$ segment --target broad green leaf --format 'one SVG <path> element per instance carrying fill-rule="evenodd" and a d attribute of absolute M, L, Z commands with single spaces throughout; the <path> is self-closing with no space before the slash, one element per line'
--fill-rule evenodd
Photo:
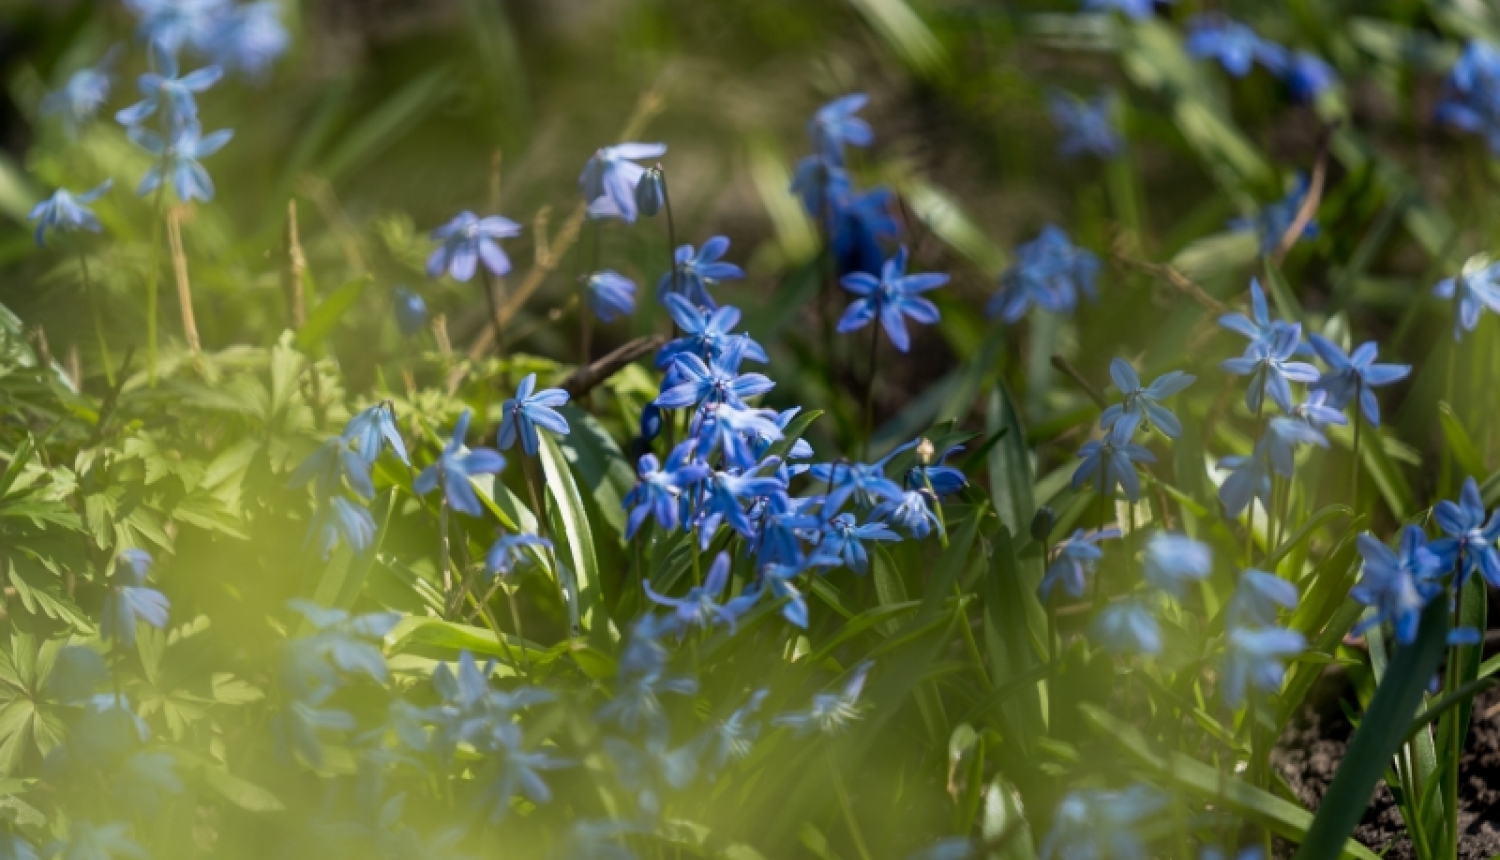
<path fill-rule="evenodd" d="M 580 492 L 559 445 L 550 433 L 541 433 L 540 459 L 546 482 L 546 491 L 555 502 L 553 522 L 561 524 L 562 534 L 553 536 L 555 541 L 560 537 L 573 564 L 564 566 L 559 558 L 559 570 L 569 597 L 569 617 L 573 635 L 589 630 L 597 634 L 606 634 L 609 620 L 603 618 L 604 604 L 600 590 L 600 579 L 592 526 L 589 522 Z"/>
<path fill-rule="evenodd" d="M 623 500 L 633 487 L 636 480 L 635 471 L 613 440 L 594 417 L 570 403 L 560 409 L 572 431 L 559 442 L 562 452 L 585 486 L 589 488 L 599 513 L 610 526 L 619 540 L 623 540 L 626 522 Z"/>
<path fill-rule="evenodd" d="M 991 391 L 986 410 L 986 435 L 992 435 L 1004 431 L 1004 435 L 990 452 L 989 465 L 992 503 L 1003 524 L 1013 534 L 1029 534 L 1030 522 L 1035 510 L 1032 489 L 1032 471 L 1029 452 L 1026 447 L 1026 432 L 1014 400 L 1006 386 L 1001 382 Z"/>
<path fill-rule="evenodd" d="M 1009 530 L 1001 526 L 992 537 L 991 556 L 981 593 L 984 603 L 984 639 L 989 652 L 991 680 L 996 687 L 1003 686 L 1031 671 L 1039 662 L 1028 617 L 1029 604 L 1036 603 L 1035 584 L 1025 580 L 1019 560 L 1015 557 L 1014 546 Z M 1021 745 L 1023 755 L 1029 755 L 1030 743 L 1044 733 L 1039 686 L 1033 684 L 1004 706 L 1010 711 L 1010 723 L 1020 728 L 1020 734 L 1013 740 Z"/>

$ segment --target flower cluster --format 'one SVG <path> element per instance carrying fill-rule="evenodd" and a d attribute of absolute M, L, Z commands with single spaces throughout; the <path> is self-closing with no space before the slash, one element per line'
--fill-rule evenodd
<path fill-rule="evenodd" d="M 843 276 L 856 272 L 877 275 L 887 255 L 886 247 L 898 236 L 898 227 L 892 215 L 894 195 L 888 188 L 877 187 L 864 191 L 856 191 L 848 170 L 846 147 L 869 147 L 875 137 L 868 123 L 856 115 L 869 102 L 865 94 L 851 94 L 835 100 L 820 108 L 809 123 L 808 131 L 814 146 L 814 154 L 805 157 L 798 163 L 791 188 L 820 229 L 831 250 L 837 274 Z"/>
<path fill-rule="evenodd" d="M 1337 84 L 1337 77 L 1332 67 L 1315 54 L 1300 50 L 1294 51 L 1262 37 L 1247 25 L 1220 16 L 1202 15 L 1190 22 L 1186 45 L 1188 52 L 1196 58 L 1216 60 L 1229 74 L 1242 78 L 1257 64 L 1280 79 L 1294 99 L 1309 103 Z"/>

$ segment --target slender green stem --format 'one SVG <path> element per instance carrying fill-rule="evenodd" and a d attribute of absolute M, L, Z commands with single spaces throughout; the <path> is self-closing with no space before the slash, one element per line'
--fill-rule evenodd
<path fill-rule="evenodd" d="M 701 586 L 703 580 L 701 566 L 701 554 L 699 538 L 696 534 L 690 533 L 689 536 L 691 544 L 692 554 L 692 568 L 695 586 Z"/>
<path fill-rule="evenodd" d="M 147 320 L 148 376 L 149 384 L 154 388 L 157 378 L 158 350 L 158 304 L 160 253 L 164 216 L 164 202 L 167 180 L 166 161 L 164 157 L 160 166 L 160 183 L 157 188 L 153 204 L 153 231 L 151 245 L 151 261 L 148 273 L 147 292 Z"/>
<path fill-rule="evenodd" d="M 666 175 L 660 164 L 656 165 L 661 174 L 663 205 L 665 211 L 668 239 L 668 257 L 670 280 L 670 291 L 674 294 L 678 292 L 678 269 L 675 256 L 677 245 L 675 237 L 675 224 Z"/>
<path fill-rule="evenodd" d="M 80 248 L 78 255 L 86 299 L 89 304 L 93 323 L 99 347 L 107 384 L 111 390 L 115 385 L 115 377 L 110 357 L 110 352 L 106 336 L 106 332 L 98 301 L 93 288 L 86 256 Z"/>
<path fill-rule="evenodd" d="M 1361 429 L 1362 423 L 1361 416 L 1360 401 L 1362 394 L 1362 382 L 1356 382 L 1355 395 L 1352 402 L 1351 419 L 1353 423 L 1353 440 L 1352 444 L 1353 456 L 1350 506 L 1357 515 L 1359 511 L 1359 497 L 1361 462 Z"/>
<path fill-rule="evenodd" d="M 439 501 L 439 514 L 440 560 L 444 593 L 444 617 L 451 616 L 459 601 L 455 592 L 451 567 L 449 525 L 449 507 L 447 501 L 446 487 L 447 475 L 442 473 L 442 486 Z"/>
<path fill-rule="evenodd" d="M 1446 765 L 1443 774 L 1443 787 L 1445 826 L 1445 851 L 1443 857 L 1457 857 L 1458 841 L 1458 782 L 1465 737 L 1465 727 L 1461 722 L 1463 711 L 1462 707 L 1451 710 L 1443 719 L 1449 727 L 1446 737 L 1448 749 L 1444 750 Z M 1449 648 L 1444 682 L 1446 690 L 1453 691 L 1464 683 L 1462 662 L 1458 648 Z M 1461 576 L 1464 562 L 1463 553 L 1461 548 L 1453 576 L 1456 592 L 1454 616 L 1454 625 L 1462 624 L 1464 589 Z"/>
<path fill-rule="evenodd" d="M 1254 521 L 1255 503 L 1259 494 L 1259 487 L 1252 495 L 1246 513 L 1245 566 L 1252 566 L 1254 541 Z M 1251 458 L 1264 456 L 1260 444 L 1265 428 L 1264 408 L 1265 404 L 1265 391 L 1257 405 L 1255 419 L 1256 423 Z M 1268 519 L 1270 515 L 1269 509 L 1267 515 Z"/>
<path fill-rule="evenodd" d="M 826 756 L 839 805 L 852 839 L 861 860 L 873 860 L 853 811 L 852 805 L 831 745 L 825 745 Z"/>
<path fill-rule="evenodd" d="M 880 327 L 877 320 L 871 320 L 871 333 L 868 368 L 863 399 L 864 415 L 864 426 L 863 457 L 868 460 L 870 453 L 870 444 L 873 433 L 873 397 L 877 370 L 879 338 Z"/>
<path fill-rule="evenodd" d="M 507 598 L 522 657 L 522 661 L 525 673 L 529 676 L 530 672 L 529 655 L 522 620 L 514 590 L 510 588 L 504 588 Z"/>

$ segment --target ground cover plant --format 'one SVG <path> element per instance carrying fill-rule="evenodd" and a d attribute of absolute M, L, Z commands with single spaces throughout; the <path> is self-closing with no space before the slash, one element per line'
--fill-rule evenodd
<path fill-rule="evenodd" d="M 0 180 L 0 620 L 0 858 L 277 857 L 1167 858 L 1372 858 L 1393 847 L 1352 838 L 1376 796 L 1400 818 L 1400 850 L 1423 859 L 1490 856 L 1465 751 L 1500 662 L 1485 651 L 1490 586 L 1500 586 L 1500 458 L 1494 426 L 1500 345 L 1494 156 L 1500 152 L 1500 16 L 1479 4 L 1394 0 L 1365 4 L 1034 3 L 604 3 L 589 37 L 583 9 L 546 12 L 469 0 L 398 16 L 379 4 L 215 0 L 115 0 L 1 8 L 10 96 Z M 1283 769 L 1308 713 L 1349 724 L 1343 756 L 1312 802 Z"/>

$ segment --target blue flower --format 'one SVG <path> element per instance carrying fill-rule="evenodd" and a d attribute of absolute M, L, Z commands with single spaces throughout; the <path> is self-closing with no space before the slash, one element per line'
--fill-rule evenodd
<path fill-rule="evenodd" d="M 223 77 L 223 69 L 216 65 L 210 65 L 181 76 L 176 56 L 153 43 L 151 49 L 153 70 L 138 77 L 137 87 L 145 99 L 116 113 L 116 120 L 127 127 L 137 126 L 161 110 L 164 127 L 172 132 L 197 123 L 197 107 L 194 94 L 206 91 Z"/>
<path fill-rule="evenodd" d="M 138 126 L 127 129 L 130 139 L 156 158 L 156 162 L 148 171 L 137 188 L 137 194 L 143 196 L 157 189 L 169 178 L 179 200 L 185 203 L 195 199 L 211 202 L 215 193 L 214 183 L 204 167 L 198 162 L 219 150 L 233 138 L 233 130 L 223 129 L 204 136 L 196 123 L 192 123 L 176 131 L 169 142 L 153 131 Z"/>
<path fill-rule="evenodd" d="M 140 549 L 127 549 L 119 554 L 112 583 L 106 593 L 102 615 L 100 632 L 103 639 L 128 647 L 134 646 L 137 622 L 143 622 L 163 630 L 168 620 L 169 600 L 161 592 L 145 586 L 153 561 L 149 553 Z"/>
<path fill-rule="evenodd" d="M 730 241 L 725 236 L 713 236 L 696 253 L 692 244 L 685 244 L 677 248 L 674 254 L 675 270 L 664 274 L 658 283 L 657 292 L 659 300 L 665 301 L 666 296 L 673 293 L 681 295 L 697 306 L 711 310 L 718 307 L 707 288 L 721 281 L 744 278 L 744 272 L 738 265 L 719 261 L 730 247 Z"/>
<path fill-rule="evenodd" d="M 396 287 L 393 298 L 394 312 L 399 331 L 406 337 L 411 337 L 421 332 L 426 326 L 428 319 L 428 311 L 424 300 L 419 294 L 404 287 Z"/>
<path fill-rule="evenodd" d="M 495 774 L 481 792 L 481 798 L 489 808 L 488 820 L 493 824 L 502 821 L 511 811 L 513 798 L 520 794 L 537 806 L 551 801 L 552 793 L 540 772 L 574 766 L 572 761 L 555 756 L 544 750 L 523 750 L 519 748 L 503 747 L 499 752 Z"/>
<path fill-rule="evenodd" d="M 816 539 L 823 522 L 806 512 L 817 503 L 817 499 L 796 499 L 782 492 L 768 496 L 760 512 L 759 531 L 752 546 L 762 570 L 774 566 L 799 572 L 807 565 L 802 541 Z"/>
<path fill-rule="evenodd" d="M 1101 12 L 1116 11 L 1132 20 L 1146 20 L 1152 17 L 1157 0 L 1083 0 L 1081 9 L 1088 12 Z M 1160 0 L 1160 2 L 1173 2 L 1173 0 Z"/>
<path fill-rule="evenodd" d="M 778 477 L 756 475 L 763 469 L 775 467 L 779 461 L 772 457 L 740 475 L 725 471 L 715 471 L 710 478 L 705 499 L 699 513 L 700 544 L 706 547 L 722 520 L 746 539 L 754 539 L 754 526 L 745 510 L 744 503 L 786 492 L 785 485 Z"/>
<path fill-rule="evenodd" d="M 761 455 L 769 445 L 761 445 L 760 440 L 775 440 L 783 437 L 776 413 L 772 410 L 739 408 L 729 404 L 710 404 L 695 413 L 688 434 L 699 442 L 698 453 L 703 460 L 710 460 L 715 452 L 722 451 L 726 464 L 733 468 L 749 468 L 761 459 Z"/>
<path fill-rule="evenodd" d="M 1259 239 L 1261 253 L 1269 255 L 1278 250 L 1283 237 L 1293 224 L 1303 204 L 1309 187 L 1307 177 L 1299 172 L 1293 186 L 1283 199 L 1265 206 L 1255 216 L 1230 219 L 1230 229 L 1255 231 Z M 1297 239 L 1317 237 L 1319 228 L 1315 220 L 1310 220 L 1303 228 Z"/>
<path fill-rule="evenodd" d="M 376 457 L 365 455 L 355 444 L 357 434 L 328 438 L 302 462 L 289 478 L 288 485 L 294 488 L 314 483 L 317 498 L 325 499 L 338 495 L 345 481 L 353 492 L 366 500 L 374 497 L 374 488 L 370 476 L 370 465 Z M 378 453 L 378 443 L 374 450 Z"/>
<path fill-rule="evenodd" d="M 660 158 L 668 150 L 665 144 L 629 142 L 599 149 L 587 162 L 579 178 L 580 191 L 589 206 L 588 213 L 591 218 L 618 218 L 633 224 L 637 217 L 636 188 L 646 170 L 635 160 Z"/>
<path fill-rule="evenodd" d="M 1112 94 L 1105 93 L 1088 102 L 1063 92 L 1054 90 L 1047 94 L 1047 107 L 1053 124 L 1062 137 L 1059 149 L 1061 156 L 1068 159 L 1087 154 L 1103 159 L 1111 159 L 1123 150 L 1123 142 L 1114 124 Z"/>
<path fill-rule="evenodd" d="M 9 833 L 0 836 L 0 860 L 40 860 L 40 856 L 30 843 L 17 834 Z"/>
<path fill-rule="evenodd" d="M 789 623 L 806 631 L 809 621 L 809 612 L 805 597 L 790 581 L 801 572 L 799 568 L 780 564 L 768 564 L 761 567 L 762 585 L 770 591 L 773 599 L 783 601 L 781 614 Z"/>
<path fill-rule="evenodd" d="M 446 271 L 455 281 L 466 282 L 473 278 L 481 261 L 489 272 L 498 277 L 506 275 L 511 269 L 511 262 L 497 240 L 515 237 L 521 232 L 521 226 L 507 218 L 496 216 L 481 218 L 469 211 L 463 211 L 445 225 L 433 231 L 432 239 L 441 243 L 429 256 L 426 269 L 429 278 L 438 278 Z"/>
<path fill-rule="evenodd" d="M 1287 59 L 1281 76 L 1293 98 L 1298 102 L 1307 103 L 1316 101 L 1318 97 L 1335 86 L 1338 82 L 1337 74 L 1329 64 L 1319 57 L 1306 51 L 1294 51 Z"/>
<path fill-rule="evenodd" d="M 36 204 L 28 215 L 28 221 L 36 221 L 35 240 L 39 247 L 44 246 L 46 231 L 74 232 L 80 230 L 99 233 L 102 227 L 97 217 L 87 206 L 109 191 L 112 186 L 112 180 L 107 180 L 98 186 L 84 193 L 75 196 L 64 189 L 58 189 L 51 197 Z"/>
<path fill-rule="evenodd" d="M 1000 289 L 988 304 L 987 313 L 992 318 L 998 316 L 1008 323 L 1014 323 L 1022 317 L 1033 304 L 1056 314 L 1070 314 L 1076 308 L 1080 292 L 1091 301 L 1097 298 L 1096 278 L 1101 267 L 1100 259 L 1088 250 L 1074 246 L 1065 231 L 1053 225 L 1047 225 L 1036 239 L 1018 247 L 1015 260 L 1000 277 Z"/>
<path fill-rule="evenodd" d="M 919 462 L 909 468 L 903 479 L 905 487 L 909 490 L 926 490 L 939 498 L 957 493 L 969 485 L 967 479 L 961 469 L 945 465 L 947 457 L 962 451 L 964 446 L 959 445 L 947 450 L 933 463 L 925 465 Z"/>
<path fill-rule="evenodd" d="M 943 525 L 929 506 L 927 492 L 920 490 L 906 490 L 899 500 L 891 500 L 883 502 L 874 508 L 870 518 L 893 524 L 904 529 L 913 537 L 919 539 L 927 537 L 935 528 L 941 531 Z"/>
<path fill-rule="evenodd" d="M 1135 470 L 1135 463 L 1156 463 L 1156 457 L 1144 447 L 1128 443 L 1118 443 L 1111 436 L 1101 440 L 1092 440 L 1084 444 L 1077 455 L 1082 460 L 1070 482 L 1075 489 L 1088 484 L 1100 495 L 1112 495 L 1117 487 L 1132 502 L 1139 500 L 1140 490 L 1139 478 Z"/>
<path fill-rule="evenodd" d="M 841 276 L 856 272 L 878 274 L 886 257 L 884 246 L 898 238 L 899 228 L 892 214 L 894 195 L 888 188 L 878 187 L 862 193 L 855 193 L 846 187 L 835 187 L 828 192 L 833 204 L 828 213 L 829 222 L 828 231 L 832 238 L 832 248 L 836 273 Z"/>
<path fill-rule="evenodd" d="M 291 39 L 281 19 L 282 5 L 274 0 L 260 0 L 235 7 L 219 19 L 218 24 L 201 48 L 205 53 L 214 57 L 222 66 L 240 71 L 252 78 L 264 77 L 273 63 L 288 51 Z"/>
<path fill-rule="evenodd" d="M 773 718 L 773 724 L 790 727 L 799 738 L 814 733 L 830 736 L 837 735 L 861 717 L 863 709 L 858 702 L 872 664 L 868 660 L 854 668 L 843 688 L 837 692 L 815 694 L 809 707 L 804 710 L 784 713 Z"/>
<path fill-rule="evenodd" d="M 695 354 L 706 362 L 717 361 L 736 338 L 745 338 L 742 354 L 744 358 L 764 363 L 769 360 L 762 346 L 744 334 L 736 335 L 732 331 L 739 323 L 742 314 L 738 308 L 727 305 L 711 310 L 696 305 L 679 294 L 667 294 L 662 300 L 676 325 L 684 335 L 664 345 L 657 354 L 655 363 L 658 368 L 669 367 L 677 356 L 688 353 Z"/>
<path fill-rule="evenodd" d="M 471 419 L 471 411 L 465 410 L 456 423 L 451 437 L 437 461 L 422 471 L 412 486 L 418 494 L 425 495 L 441 485 L 447 504 L 453 509 L 476 517 L 483 516 L 483 508 L 469 480 L 474 476 L 498 473 L 504 468 L 505 459 L 499 452 L 489 448 L 465 449 L 464 441 Z"/>
<path fill-rule="evenodd" d="M 1110 605 L 1099 614 L 1092 627 L 1093 634 L 1101 646 L 1114 655 L 1142 654 L 1153 655 L 1159 653 L 1162 647 L 1160 624 L 1147 607 L 1137 600 L 1129 599 Z"/>
<path fill-rule="evenodd" d="M 882 501 L 899 500 L 903 494 L 901 486 L 884 475 L 884 461 L 873 464 L 838 462 L 813 465 L 808 473 L 813 480 L 828 484 L 828 491 L 823 506 L 825 517 L 838 512 L 852 498 L 856 505 L 867 507 Z"/>
<path fill-rule="evenodd" d="M 1356 633 L 1383 622 L 1390 622 L 1394 627 L 1398 643 L 1412 645 L 1417 635 L 1420 616 L 1427 603 L 1444 590 L 1435 577 L 1445 567 L 1441 558 L 1429 549 L 1422 528 L 1410 524 L 1402 530 L 1398 550 L 1394 551 L 1368 533 L 1359 534 L 1356 539 L 1359 552 L 1363 559 L 1361 580 L 1350 590 L 1350 597 L 1362 604 L 1375 608 L 1376 613 L 1357 627 Z"/>
<path fill-rule="evenodd" d="M 328 558 L 341 540 L 356 554 L 361 554 L 373 544 L 376 527 L 374 519 L 367 509 L 341 495 L 335 495 L 320 500 L 310 525 L 308 537 L 309 541 L 316 535 L 322 558 Z"/>
<path fill-rule="evenodd" d="M 1181 599 L 1183 587 L 1186 583 L 1204 580 L 1212 572 L 1212 551 L 1206 543 L 1181 535 L 1164 532 L 1155 532 L 1147 542 L 1144 567 L 1145 578 L 1148 584 Z"/>
<path fill-rule="evenodd" d="M 1288 360 L 1297 352 L 1301 331 L 1300 324 L 1287 324 L 1276 328 L 1270 342 L 1252 342 L 1245 355 L 1223 361 L 1220 366 L 1230 374 L 1251 376 L 1245 399 L 1246 407 L 1253 413 L 1259 415 L 1266 395 L 1287 414 L 1293 411 L 1290 382 L 1317 383 L 1321 374 L 1309 363 Z"/>
<path fill-rule="evenodd" d="M 868 103 L 868 96 L 864 94 L 850 94 L 831 101 L 817 110 L 808 125 L 808 131 L 821 157 L 831 165 L 842 166 L 844 159 L 844 145 L 867 147 L 873 142 L 873 131 L 867 122 L 854 115 Z"/>
<path fill-rule="evenodd" d="M 404 442 L 396 425 L 394 407 L 388 400 L 366 408 L 348 422 L 341 436 L 344 441 L 353 441 L 356 453 L 368 464 L 373 464 L 383 447 L 388 444 L 393 452 L 403 463 L 410 465 Z"/>
<path fill-rule="evenodd" d="M 598 319 L 607 324 L 619 318 L 631 315 L 635 309 L 635 298 L 636 286 L 633 281 L 611 270 L 605 270 L 591 274 L 586 282 L 589 305 Z"/>
<path fill-rule="evenodd" d="M 1188 53 L 1195 58 L 1216 60 L 1227 72 L 1236 77 L 1242 77 L 1250 71 L 1253 63 L 1259 62 L 1273 72 L 1281 70 L 1285 62 L 1285 50 L 1262 38 L 1246 25 L 1216 16 L 1199 15 L 1190 22 L 1185 47 Z"/>
<path fill-rule="evenodd" d="M 1445 568 L 1461 564 L 1457 579 L 1460 587 L 1472 572 L 1478 571 L 1489 584 L 1500 586 L 1500 551 L 1495 544 L 1500 537 L 1500 510 L 1486 519 L 1487 512 L 1474 477 L 1468 477 L 1462 487 L 1459 502 L 1442 500 L 1434 507 L 1434 516 L 1439 526 L 1447 536 L 1433 541 L 1430 548 L 1442 561 Z"/>
<path fill-rule="evenodd" d="M 666 203 L 666 190 L 663 169 L 658 165 L 646 169 L 636 184 L 634 195 L 638 212 L 647 217 L 654 217 Z"/>
<path fill-rule="evenodd" d="M 519 437 L 526 455 L 536 456 L 541 446 L 537 426 L 559 435 L 569 435 L 570 428 L 565 418 L 554 410 L 570 400 L 567 391 L 555 388 L 536 391 L 536 374 L 526 375 L 520 384 L 514 397 L 505 401 L 502 408 L 503 416 L 498 438 L 499 447 L 503 450 L 511 448 Z"/>
<path fill-rule="evenodd" d="M 707 364 L 695 354 L 684 353 L 677 356 L 663 382 L 664 389 L 654 402 L 660 408 L 677 408 L 705 404 L 728 404 L 742 408 L 746 405 L 743 399 L 766 393 L 776 384 L 762 374 L 756 373 L 741 374 L 724 368 L 722 360 Z"/>
<path fill-rule="evenodd" d="M 1133 786 L 1123 791 L 1089 789 L 1073 791 L 1065 796 L 1054 814 L 1053 825 L 1041 847 L 1040 860 L 1144 860 L 1148 855 L 1144 839 L 1137 833 L 1137 826 L 1166 807 L 1165 798 L 1145 786 Z"/>
<path fill-rule="evenodd" d="M 662 734 L 667 726 L 660 697 L 664 694 L 691 695 L 697 691 L 697 682 L 691 678 L 667 676 L 666 671 L 666 653 L 658 638 L 667 627 L 652 614 L 644 614 L 635 622 L 624 654 L 621 659 L 613 698 L 598 710 L 598 716 L 601 721 L 612 723 L 632 734 L 644 729 L 654 734 Z"/>
<path fill-rule="evenodd" d="M 1307 445 L 1315 445 L 1319 447 L 1328 448 L 1328 443 L 1324 435 L 1308 423 L 1298 418 L 1278 417 L 1270 419 L 1265 439 L 1267 454 L 1276 473 L 1289 478 L 1293 474 L 1296 447 Z"/>
<path fill-rule="evenodd" d="M 707 629 L 718 623 L 727 624 L 733 632 L 738 617 L 758 599 L 758 594 L 750 593 L 722 604 L 718 602 L 729 582 L 731 563 L 729 554 L 721 551 L 715 559 L 702 586 L 693 586 L 683 598 L 673 598 L 664 596 L 655 591 L 647 579 L 642 584 L 648 598 L 657 604 L 672 609 L 672 622 L 678 630 Z"/>
<path fill-rule="evenodd" d="M 1102 540 L 1120 538 L 1121 532 L 1117 529 L 1109 528 L 1088 533 L 1078 528 L 1067 540 L 1060 544 L 1052 561 L 1045 573 L 1038 590 L 1039 597 L 1044 604 L 1049 601 L 1053 590 L 1060 584 L 1066 593 L 1075 598 L 1080 598 L 1084 595 L 1086 575 L 1094 571 L 1096 564 L 1103 556 L 1103 551 L 1096 545 Z"/>
<path fill-rule="evenodd" d="M 1254 499 L 1259 499 L 1265 511 L 1271 509 L 1271 477 L 1267 453 L 1268 441 L 1264 437 L 1257 442 L 1251 455 L 1247 457 L 1235 456 L 1221 459 L 1218 464 L 1219 469 L 1231 471 L 1219 488 L 1219 498 L 1229 518 L 1235 518 L 1250 505 Z"/>
<path fill-rule="evenodd" d="M 663 420 L 660 408 L 653 403 L 648 403 L 643 407 L 639 422 L 639 437 L 646 442 L 651 442 L 659 436 L 663 426 Z"/>
<path fill-rule="evenodd" d="M 388 677 L 385 659 L 377 643 L 402 619 L 399 613 L 383 612 L 354 615 L 345 609 L 325 607 L 303 599 L 292 599 L 286 605 L 307 619 L 316 630 L 315 634 L 294 640 L 291 644 L 285 679 L 293 688 L 306 691 L 297 695 L 316 699 L 323 690 L 341 683 L 339 676 L 330 674 L 325 670 L 330 666 L 346 674 L 363 675 L 374 681 L 383 682 Z M 320 660 L 326 663 L 321 669 L 317 664 Z"/>
<path fill-rule="evenodd" d="M 717 722 L 708 732 L 704 738 L 705 755 L 707 759 L 707 771 L 711 774 L 720 770 L 729 762 L 743 759 L 749 755 L 753 743 L 760 731 L 760 724 L 753 719 L 769 693 L 766 689 L 759 689 L 752 693 L 747 701 L 726 718 Z"/>
<path fill-rule="evenodd" d="M 1295 609 L 1299 600 L 1299 592 L 1295 584 L 1272 573 L 1248 568 L 1242 573 L 1228 608 L 1227 624 L 1231 627 L 1240 627 L 1249 625 L 1274 626 L 1280 609 L 1290 610 Z"/>
<path fill-rule="evenodd" d="M 533 534 L 523 533 L 503 534 L 492 544 L 485 556 L 487 572 L 504 577 L 508 576 L 514 571 L 535 563 L 536 559 L 530 552 L 531 548 L 538 547 L 551 551 L 553 547 L 551 541 Z"/>
<path fill-rule="evenodd" d="M 1196 380 L 1195 376 L 1179 371 L 1172 371 L 1159 377 L 1144 388 L 1133 367 L 1125 359 L 1114 358 L 1110 366 L 1111 378 L 1124 397 L 1124 403 L 1112 405 L 1105 409 L 1099 425 L 1119 443 L 1128 442 L 1133 436 L 1136 428 L 1144 418 L 1148 427 L 1154 427 L 1169 438 L 1176 439 L 1181 435 L 1182 427 L 1176 416 L 1159 402 L 1183 390 Z"/>
<path fill-rule="evenodd" d="M 940 315 L 937 306 L 919 294 L 942 286 L 949 281 L 949 275 L 938 273 L 906 274 L 907 252 L 903 245 L 893 257 L 885 262 L 879 278 L 864 272 L 855 272 L 845 275 L 840 282 L 845 289 L 859 297 L 851 303 L 836 326 L 839 333 L 847 333 L 861 328 L 878 318 L 894 346 L 902 352 L 909 351 L 910 341 L 905 322 L 906 317 L 923 324 L 937 323 Z"/>
<path fill-rule="evenodd" d="M 1253 277 L 1250 285 L 1252 316 L 1248 317 L 1238 312 L 1222 315 L 1218 321 L 1221 326 L 1244 336 L 1250 340 L 1247 351 L 1259 345 L 1267 345 L 1273 343 L 1280 332 L 1292 325 L 1288 323 L 1270 318 L 1265 294 L 1257 279 Z M 1299 351 L 1301 350 L 1299 332 Z"/>
<path fill-rule="evenodd" d="M 1212 846 L 1205 846 L 1199 856 L 1199 860 L 1230 860 L 1229 854 L 1225 850 Z M 1251 846 L 1243 849 L 1234 855 L 1233 860 L 1265 860 L 1263 850 L 1257 846 Z"/>
<path fill-rule="evenodd" d="M 1463 331 L 1473 331 L 1477 326 L 1483 310 L 1487 308 L 1500 313 L 1500 265 L 1491 261 L 1486 255 L 1476 255 L 1465 262 L 1459 274 L 1441 281 L 1432 288 L 1435 296 L 1454 301 L 1454 340 L 1461 340 Z"/>
<path fill-rule="evenodd" d="M 627 523 L 627 539 L 633 538 L 646 519 L 653 516 L 662 528 L 669 531 L 677 527 L 680 520 L 681 499 L 689 488 L 707 478 L 712 473 L 707 465 L 692 462 L 696 441 L 690 439 L 678 444 L 670 454 L 663 468 L 654 454 L 644 454 L 638 462 L 638 482 L 624 498 L 623 504 L 630 511 Z"/>
<path fill-rule="evenodd" d="M 1310 336 L 1312 348 L 1330 369 L 1312 386 L 1316 390 L 1327 391 L 1331 407 L 1342 409 L 1358 394 L 1360 410 L 1372 426 L 1378 427 L 1380 423 L 1379 405 L 1372 389 L 1392 384 L 1405 378 L 1411 371 L 1410 365 L 1382 364 L 1374 363 L 1379 348 L 1374 341 L 1367 341 L 1347 356 L 1338 345 L 1317 334 Z"/>
<path fill-rule="evenodd" d="M 1293 411 L 1294 415 L 1315 428 L 1329 424 L 1346 425 L 1349 421 L 1342 411 L 1327 405 L 1327 391 L 1317 390 L 1311 392 L 1303 403 L 1297 405 Z"/>
<path fill-rule="evenodd" d="M 1303 635 L 1295 631 L 1273 627 L 1260 628 L 1238 627 L 1229 631 L 1223 668 L 1220 678 L 1220 691 L 1222 699 L 1232 708 L 1239 708 L 1251 686 L 1266 692 L 1274 692 L 1280 689 L 1285 673 L 1284 660 L 1301 653 L 1307 646 Z"/>
<path fill-rule="evenodd" d="M 210 40 L 232 5 L 231 0 L 125 0 L 125 5 L 139 18 L 138 33 L 153 45 L 174 56 L 185 46 L 191 46 L 201 50 Z"/>
<path fill-rule="evenodd" d="M 1446 79 L 1444 97 L 1434 113 L 1438 120 L 1462 131 L 1483 135 L 1492 153 L 1500 153 L 1500 51 L 1489 42 L 1474 39 L 1469 41 Z"/>
<path fill-rule="evenodd" d="M 110 70 L 119 54 L 118 46 L 110 49 L 97 65 L 75 71 L 61 88 L 45 96 L 40 103 L 40 111 L 45 116 L 59 116 L 69 138 L 75 137 L 83 125 L 91 121 L 98 111 L 108 100 L 112 86 Z"/>
<path fill-rule="evenodd" d="M 817 549 L 809 563 L 819 566 L 845 566 L 861 575 L 867 573 L 869 565 L 868 552 L 863 545 L 867 542 L 894 542 L 902 540 L 900 535 L 890 529 L 885 523 L 873 520 L 860 526 L 850 514 L 841 514 L 834 517 L 824 526 Z"/>

